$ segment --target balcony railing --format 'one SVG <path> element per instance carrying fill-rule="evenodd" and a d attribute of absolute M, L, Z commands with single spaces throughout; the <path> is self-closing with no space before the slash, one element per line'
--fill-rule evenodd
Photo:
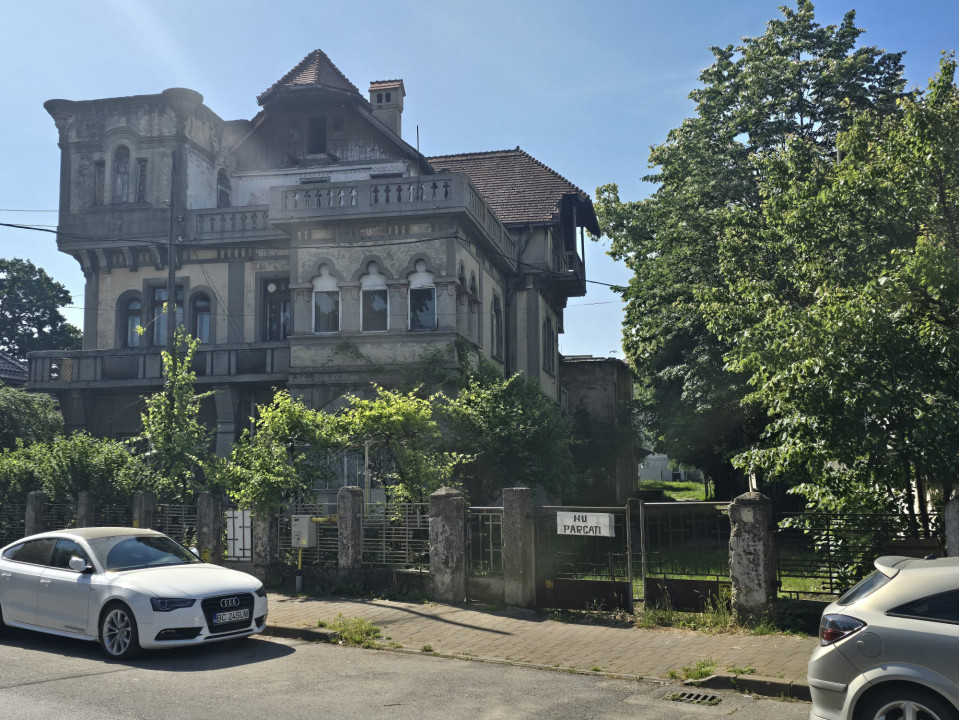
<path fill-rule="evenodd" d="M 270 208 L 266 205 L 232 208 L 208 209 L 189 211 L 186 220 L 186 229 L 188 237 L 191 241 L 251 240 L 275 237 L 282 238 L 286 235 L 270 225 Z"/>
<path fill-rule="evenodd" d="M 87 387 L 119 384 L 136 386 L 156 384 L 162 382 L 162 367 L 159 348 L 76 351 L 47 351 L 30 353 L 28 385 L 38 389 L 62 388 L 67 385 L 74 387 Z M 212 383 L 244 376 L 269 376 L 286 375 L 290 368 L 290 350 L 286 341 L 245 345 L 214 345 L 197 351 L 193 358 L 193 367 L 198 383 Z"/>
<path fill-rule="evenodd" d="M 512 237 L 465 175 L 452 173 L 441 173 L 436 175 L 413 178 L 394 178 L 387 180 L 373 180 L 315 185 L 276 186 L 271 189 L 270 220 L 276 224 L 303 221 L 385 218 L 409 213 L 426 215 L 444 211 L 465 212 L 479 231 L 495 248 L 500 262 L 515 270 L 516 246 Z"/>

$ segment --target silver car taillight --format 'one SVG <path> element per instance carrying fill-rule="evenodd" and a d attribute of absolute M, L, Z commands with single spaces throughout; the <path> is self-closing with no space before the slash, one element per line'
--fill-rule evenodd
<path fill-rule="evenodd" d="M 830 645 L 843 638 L 858 631 L 867 625 L 866 623 L 853 617 L 840 614 L 826 614 L 822 616 L 819 631 L 820 646 L 825 646 Z"/>

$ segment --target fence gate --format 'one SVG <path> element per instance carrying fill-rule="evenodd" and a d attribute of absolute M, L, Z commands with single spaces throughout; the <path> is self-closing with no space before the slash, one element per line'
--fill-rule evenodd
<path fill-rule="evenodd" d="M 623 609 L 631 612 L 633 608 L 633 590 L 630 507 L 547 506 L 536 508 L 535 521 L 535 580 L 536 604 L 541 607 L 580 609 Z"/>
<path fill-rule="evenodd" d="M 252 561 L 252 526 L 250 510 L 242 510 L 232 508 L 225 510 L 226 559 L 233 561 Z"/>

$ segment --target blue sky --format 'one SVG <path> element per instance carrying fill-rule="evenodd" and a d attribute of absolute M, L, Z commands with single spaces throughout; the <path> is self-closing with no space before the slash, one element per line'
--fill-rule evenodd
<path fill-rule="evenodd" d="M 741 36 L 758 35 L 786 0 L 630 0 L 584 2 L 563 0 L 494 0 L 474 3 L 425 0 L 343 2 L 274 0 L 270 3 L 241 0 L 112 0 L 21 2 L 5 5 L 5 37 L 0 50 L 4 97 L 0 123 L 0 222 L 54 226 L 56 218 L 57 209 L 59 168 L 56 128 L 41 104 L 52 97 L 75 100 L 157 93 L 168 87 L 191 87 L 204 95 L 206 104 L 224 119 L 250 118 L 257 112 L 256 97 L 311 51 L 320 47 L 363 93 L 371 80 L 403 78 L 407 92 L 403 121 L 404 139 L 415 145 L 418 126 L 421 151 L 431 155 L 521 147 L 593 196 L 598 184 L 617 182 L 623 199 L 640 199 L 654 189 L 639 180 L 647 171 L 648 150 L 694 111 L 687 94 L 697 85 L 698 73 L 712 62 L 709 46 L 736 43 Z M 959 47 L 959 3 L 949 0 L 820 0 L 815 7 L 821 24 L 838 23 L 848 9 L 857 9 L 857 24 L 867 30 L 861 42 L 893 51 L 905 50 L 907 84 L 924 86 L 937 67 L 941 51 Z M 622 303 L 603 285 L 590 284 L 587 297 L 571 299 L 559 348 L 564 354 L 621 355 Z M 52 234 L 0 228 L 0 257 L 28 258 L 70 289 L 75 304 L 65 311 L 70 321 L 82 326 L 83 277 L 75 260 L 57 251 Z M 626 283 L 628 271 L 605 254 L 605 240 L 587 246 L 587 278 L 601 282 Z"/>

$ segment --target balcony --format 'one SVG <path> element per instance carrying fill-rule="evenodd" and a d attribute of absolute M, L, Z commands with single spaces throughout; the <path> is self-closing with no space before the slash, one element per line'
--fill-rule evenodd
<path fill-rule="evenodd" d="M 570 297 L 581 297 L 586 294 L 585 265 L 583 259 L 574 251 L 554 252 L 553 261 L 553 271 L 555 275 L 554 281 L 560 290 Z"/>
<path fill-rule="evenodd" d="M 516 245 L 509 233 L 465 175 L 452 173 L 441 173 L 436 175 L 408 178 L 273 187 L 271 191 L 270 222 L 280 227 L 289 227 L 301 223 L 353 220 L 371 220 L 425 217 L 438 214 L 463 213 L 481 237 L 485 238 L 495 251 L 495 261 L 511 271 L 516 271 Z"/>
<path fill-rule="evenodd" d="M 150 392 L 163 384 L 160 348 L 76 351 L 47 351 L 30 353 L 27 389 L 54 393 L 68 390 L 128 388 L 140 392 Z M 290 351 L 287 342 L 272 342 L 238 345 L 214 345 L 196 352 L 193 359 L 193 367 L 199 386 L 230 382 L 285 382 L 290 368 Z"/>
<path fill-rule="evenodd" d="M 189 242 L 208 243 L 286 239 L 286 234 L 271 225 L 270 220 L 269 206 L 264 205 L 227 208 L 196 210 L 187 212 L 185 227 Z"/>

